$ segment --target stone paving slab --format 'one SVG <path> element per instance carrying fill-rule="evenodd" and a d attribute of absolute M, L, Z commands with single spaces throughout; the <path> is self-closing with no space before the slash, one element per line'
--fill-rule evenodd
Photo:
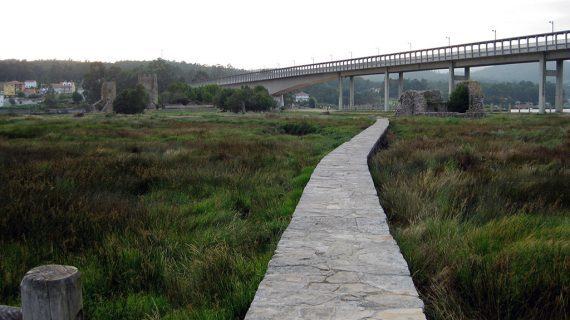
<path fill-rule="evenodd" d="M 370 319 L 415 320 L 424 319 L 423 306 L 410 276 L 408 266 L 389 231 L 385 214 L 379 202 L 374 184 L 368 168 L 367 159 L 388 126 L 388 119 L 379 119 L 376 123 L 330 153 L 320 161 L 306 186 L 288 227 L 283 234 L 245 319 L 249 320 L 272 319 Z"/>

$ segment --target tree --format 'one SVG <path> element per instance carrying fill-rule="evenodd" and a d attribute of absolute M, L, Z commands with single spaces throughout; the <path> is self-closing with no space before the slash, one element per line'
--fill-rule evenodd
<path fill-rule="evenodd" d="M 168 90 L 161 94 L 162 102 L 165 103 L 169 103 L 187 105 L 190 101 L 189 93 L 190 89 L 187 83 L 181 82 L 175 82 L 169 85 Z"/>
<path fill-rule="evenodd" d="M 102 82 L 105 78 L 106 70 L 105 65 L 101 62 L 94 62 L 89 65 L 89 71 L 85 74 L 83 83 L 83 87 L 87 102 L 94 103 L 101 99 L 101 88 Z"/>
<path fill-rule="evenodd" d="M 79 93 L 76 90 L 72 95 L 72 100 L 74 104 L 78 104 L 83 101 L 83 96 Z"/>
<path fill-rule="evenodd" d="M 310 97 L 308 103 L 309 108 L 315 108 L 317 103 L 316 99 L 314 97 Z"/>
<path fill-rule="evenodd" d="M 174 67 L 167 61 L 159 57 L 158 59 L 151 61 L 145 69 L 144 72 L 157 75 L 158 87 L 159 92 L 162 92 L 176 79 Z"/>
<path fill-rule="evenodd" d="M 235 89 L 221 88 L 213 100 L 214 105 L 224 111 L 238 112 L 255 111 L 266 111 L 276 107 L 276 101 L 269 95 L 268 90 L 261 86 L 258 86 L 253 89 L 245 86 L 239 89 Z"/>
<path fill-rule="evenodd" d="M 23 98 L 25 97 L 25 93 L 21 91 L 18 91 L 16 95 L 18 96 L 16 97 Z"/>
<path fill-rule="evenodd" d="M 453 112 L 465 113 L 469 107 L 469 90 L 465 84 L 460 83 L 452 92 L 449 98 L 448 105 L 448 111 Z"/>
<path fill-rule="evenodd" d="M 16 102 L 14 98 L 9 98 L 9 102 L 13 107 L 16 103 Z"/>
<path fill-rule="evenodd" d="M 149 102 L 149 98 L 147 93 L 142 85 L 138 85 L 133 89 L 127 89 L 122 91 L 117 97 L 113 103 L 113 107 L 116 113 L 131 114 L 142 113 L 145 109 Z"/>
<path fill-rule="evenodd" d="M 58 100 L 54 92 L 52 91 L 51 91 L 47 93 L 46 94 L 44 98 L 43 104 L 48 107 L 57 107 L 58 104 Z"/>

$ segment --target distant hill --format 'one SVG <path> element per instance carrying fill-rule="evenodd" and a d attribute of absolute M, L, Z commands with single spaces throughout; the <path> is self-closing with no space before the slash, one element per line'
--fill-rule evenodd
<path fill-rule="evenodd" d="M 526 63 L 524 64 L 517 64 L 493 66 L 482 68 L 472 71 L 472 79 L 485 82 L 509 82 L 530 81 L 538 84 L 538 67 L 537 63 Z M 570 80 L 570 65 L 567 61 L 564 65 L 564 80 L 566 84 Z M 555 69 L 554 63 L 548 63 L 548 69 Z M 554 78 L 548 78 L 548 81 L 554 82 Z"/>

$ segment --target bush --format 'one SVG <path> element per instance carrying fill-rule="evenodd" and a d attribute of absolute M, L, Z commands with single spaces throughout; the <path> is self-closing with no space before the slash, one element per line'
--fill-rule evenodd
<path fill-rule="evenodd" d="M 315 133 L 319 130 L 318 129 L 317 127 L 309 123 L 305 122 L 302 122 L 298 123 L 288 123 L 280 126 L 280 128 L 284 133 L 294 135 L 301 136 L 309 134 Z"/>
<path fill-rule="evenodd" d="M 138 85 L 133 89 L 127 89 L 123 91 L 118 95 L 113 104 L 113 107 L 116 113 L 130 114 L 143 113 L 145 109 L 149 102 L 149 98 L 147 93 L 142 85 Z"/>
<path fill-rule="evenodd" d="M 50 92 L 46 94 L 43 102 L 45 106 L 50 107 L 57 107 L 58 103 L 58 102 L 57 98 L 55 94 Z"/>
<path fill-rule="evenodd" d="M 72 100 L 74 104 L 78 104 L 83 101 L 83 96 L 76 91 L 74 92 L 73 92 L 72 96 Z"/>
<path fill-rule="evenodd" d="M 308 104 L 309 108 L 315 108 L 317 103 L 316 99 L 314 97 L 310 97 L 309 102 L 308 100 Z"/>
<path fill-rule="evenodd" d="M 462 84 L 458 84 L 454 91 L 450 95 L 448 103 L 448 111 L 453 112 L 465 113 L 469 107 L 469 91 L 466 85 Z"/>
<path fill-rule="evenodd" d="M 255 111 L 253 112 L 267 111 L 276 107 L 276 101 L 269 95 L 268 90 L 261 86 L 257 86 L 253 89 L 247 87 L 243 87 L 239 89 L 231 89 L 223 88 L 219 90 L 213 100 L 214 105 L 224 111 L 238 112 Z"/>
<path fill-rule="evenodd" d="M 13 107 L 16 103 L 16 102 L 14 98 L 9 98 L 9 102 Z"/>

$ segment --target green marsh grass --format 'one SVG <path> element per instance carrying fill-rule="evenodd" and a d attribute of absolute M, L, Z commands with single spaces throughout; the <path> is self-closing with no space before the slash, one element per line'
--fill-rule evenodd
<path fill-rule="evenodd" d="M 74 265 L 82 272 L 85 311 L 88 319 L 241 319 L 247 310 L 281 234 L 288 224 L 302 191 L 318 161 L 327 153 L 372 123 L 370 117 L 329 116 L 294 114 L 237 115 L 176 111 L 133 116 L 88 115 L 82 118 L 67 116 L 39 117 L 0 117 L 0 304 L 19 304 L 19 282 L 27 270 L 38 265 L 50 263 Z"/>
<path fill-rule="evenodd" d="M 426 306 L 426 313 L 430 319 L 569 319 L 570 264 L 570 118 L 566 116 L 529 116 L 495 115 L 479 120 L 417 117 L 393 119 L 387 137 L 388 149 L 381 150 L 371 159 L 370 164 L 383 206 L 387 212 L 392 231 L 410 267 L 414 281 Z"/>

